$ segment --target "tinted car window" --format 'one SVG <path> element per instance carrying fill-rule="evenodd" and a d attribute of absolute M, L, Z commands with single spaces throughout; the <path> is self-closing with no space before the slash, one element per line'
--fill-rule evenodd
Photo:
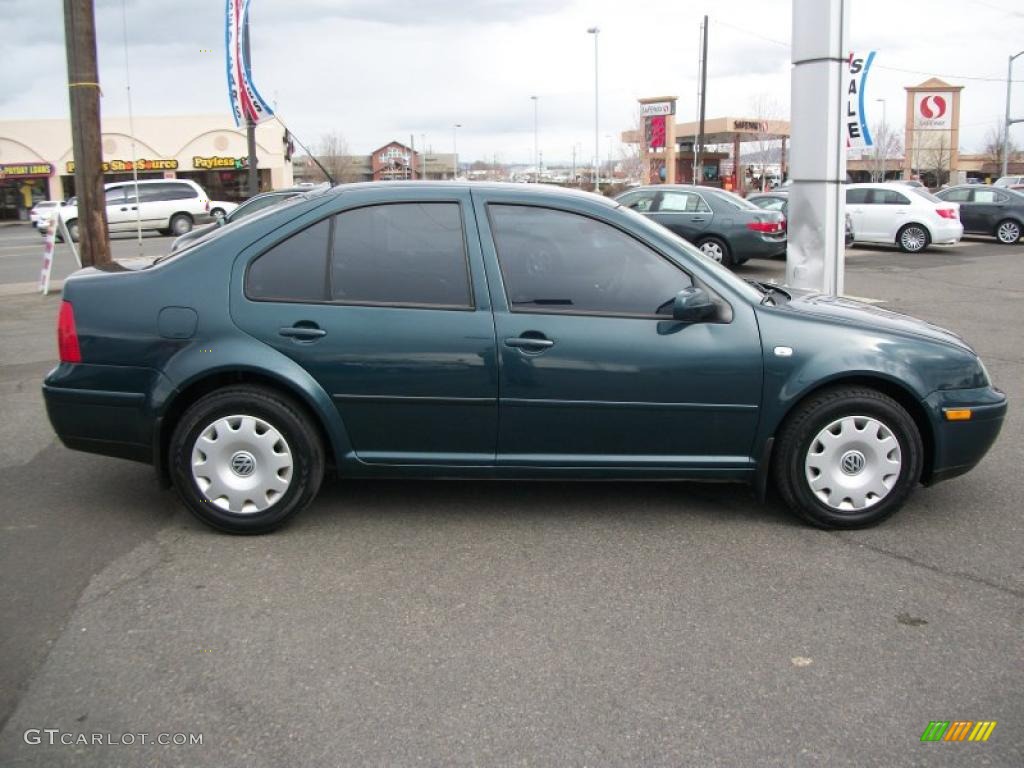
<path fill-rule="evenodd" d="M 869 190 L 865 188 L 858 188 L 856 189 L 847 189 L 846 194 L 846 200 L 847 204 L 865 204 L 867 201 Z"/>
<path fill-rule="evenodd" d="M 246 279 L 246 295 L 254 299 L 292 301 L 323 301 L 327 299 L 326 264 L 330 226 L 329 220 L 324 220 L 295 234 L 259 256 L 249 267 Z"/>
<path fill-rule="evenodd" d="M 554 312 L 650 316 L 657 314 L 671 316 L 671 301 L 679 291 L 693 284 L 689 275 L 640 242 L 611 226 L 584 216 L 545 208 L 507 205 L 489 205 L 489 214 L 508 300 L 513 311 Z"/>
<path fill-rule="evenodd" d="M 902 194 L 893 190 L 884 189 L 880 190 L 875 189 L 873 192 L 872 202 L 876 204 L 895 205 L 906 205 L 910 203 L 909 198 Z"/>
<path fill-rule="evenodd" d="M 105 201 L 106 205 L 113 205 L 120 204 L 124 202 L 125 195 L 123 187 L 116 187 L 105 190 Z"/>
<path fill-rule="evenodd" d="M 225 218 L 230 221 L 234 221 L 240 219 L 277 204 L 290 197 L 289 195 L 268 195 L 261 197 L 253 198 L 242 204 Z"/>
<path fill-rule="evenodd" d="M 651 210 L 655 197 L 655 193 L 651 192 L 634 192 L 624 196 L 618 201 L 625 207 L 641 212 L 646 212 Z"/>
<path fill-rule="evenodd" d="M 355 303 L 468 307 L 472 303 L 460 207 L 455 203 L 400 203 L 365 207 L 341 213 L 336 217 L 333 248 L 331 256 L 331 291 L 333 300 Z"/>
<path fill-rule="evenodd" d="M 941 192 L 938 196 L 941 200 L 949 202 L 968 202 L 971 195 L 971 190 L 964 188 L 955 188 Z"/>
<path fill-rule="evenodd" d="M 710 209 L 701 196 L 695 193 L 689 192 L 667 191 L 663 195 L 659 208 L 659 212 L 710 212 Z"/>

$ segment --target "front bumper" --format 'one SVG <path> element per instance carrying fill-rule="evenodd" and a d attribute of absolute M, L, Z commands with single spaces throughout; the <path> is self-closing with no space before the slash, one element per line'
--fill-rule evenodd
<path fill-rule="evenodd" d="M 932 484 L 966 473 L 977 465 L 995 442 L 1001 429 L 1008 408 L 1006 395 L 992 386 L 977 389 L 936 391 L 926 399 L 925 404 L 929 411 L 934 427 L 934 446 L 931 472 L 924 478 L 925 484 Z M 949 421 L 946 417 L 947 410 L 970 409 L 971 419 L 963 421 Z"/>

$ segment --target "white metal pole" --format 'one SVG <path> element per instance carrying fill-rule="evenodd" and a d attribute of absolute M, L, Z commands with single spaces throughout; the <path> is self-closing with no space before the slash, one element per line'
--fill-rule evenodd
<path fill-rule="evenodd" d="M 535 183 L 539 181 L 539 165 L 538 130 L 538 96 L 534 95 L 530 97 L 534 106 L 534 146 L 533 159 L 535 171 L 534 178 Z"/>
<path fill-rule="evenodd" d="M 1004 125 L 1002 155 L 1002 169 L 1001 176 L 1008 176 L 1009 137 L 1009 128 L 1011 124 L 1011 95 L 1013 63 L 1016 58 L 1024 54 L 1024 50 L 1018 53 L 1009 57 L 1007 82 L 1005 120 Z"/>
<path fill-rule="evenodd" d="M 594 80 L 595 84 L 594 91 L 594 132 L 595 140 L 593 170 L 594 170 L 594 191 L 600 194 L 600 188 L 599 165 L 600 160 L 599 141 L 599 82 L 598 78 L 599 72 L 598 45 L 599 28 L 595 26 L 588 29 L 588 33 L 594 35 Z"/>
<path fill-rule="evenodd" d="M 453 180 L 457 179 L 458 163 L 457 140 L 457 129 L 461 127 L 461 124 L 453 124 Z"/>
<path fill-rule="evenodd" d="M 883 140 L 883 144 L 876 149 L 876 154 L 881 150 L 881 177 L 880 181 L 884 182 L 886 179 L 886 158 L 888 146 L 888 129 L 886 113 L 887 103 L 887 99 L 880 98 L 875 101 L 881 102 L 883 111 L 882 129 L 881 134 L 878 138 Z"/>
<path fill-rule="evenodd" d="M 842 120 L 845 108 L 849 48 L 848 27 L 849 0 L 792 0 L 793 25 L 791 90 L 792 96 L 792 190 L 790 194 L 786 282 L 794 287 L 821 291 L 834 296 L 844 291 L 844 239 L 846 152 Z"/>

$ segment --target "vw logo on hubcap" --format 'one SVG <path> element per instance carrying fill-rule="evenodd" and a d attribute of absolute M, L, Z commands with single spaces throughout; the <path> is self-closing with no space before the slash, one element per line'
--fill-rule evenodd
<path fill-rule="evenodd" d="M 849 451 L 842 456 L 840 461 L 840 465 L 843 472 L 848 475 L 856 475 L 864 469 L 866 462 L 864 455 L 858 451 Z"/>
<path fill-rule="evenodd" d="M 231 457 L 230 464 L 231 469 L 237 476 L 246 477 L 252 475 L 255 469 L 255 459 L 252 454 L 246 451 L 238 451 Z"/>

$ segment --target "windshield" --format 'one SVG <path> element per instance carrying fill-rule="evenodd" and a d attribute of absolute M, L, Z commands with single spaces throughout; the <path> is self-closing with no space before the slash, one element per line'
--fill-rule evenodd
<path fill-rule="evenodd" d="M 654 222 L 643 215 L 625 207 L 620 207 L 619 210 L 629 217 L 638 228 L 657 236 L 671 240 L 678 247 L 689 255 L 701 260 L 702 265 L 713 270 L 721 281 L 726 283 L 734 290 L 752 301 L 759 302 L 764 297 L 760 290 L 734 274 L 727 268 L 703 254 L 700 250 L 684 239 L 661 225 Z"/>
<path fill-rule="evenodd" d="M 944 201 L 927 190 L 927 188 L 921 187 L 910 187 L 909 191 L 931 202 L 938 203 L 942 203 Z"/>

